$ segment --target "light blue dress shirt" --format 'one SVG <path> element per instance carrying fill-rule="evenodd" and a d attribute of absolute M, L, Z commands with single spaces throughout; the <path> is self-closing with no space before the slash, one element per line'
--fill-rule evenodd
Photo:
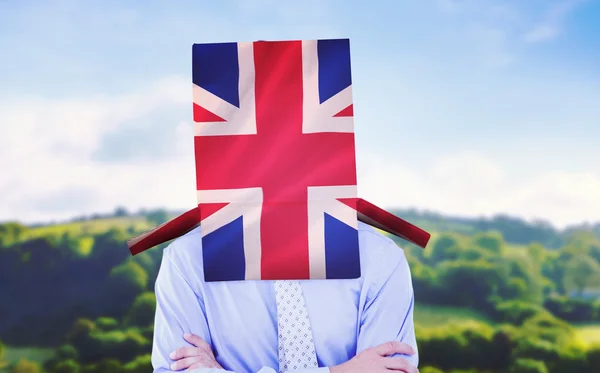
<path fill-rule="evenodd" d="M 169 367 L 173 362 L 168 355 L 178 348 L 189 345 L 183 338 L 184 333 L 195 333 L 211 345 L 217 360 L 226 371 L 238 373 L 274 373 L 278 371 L 277 317 L 273 282 L 267 281 L 204 282 L 200 227 L 175 240 L 165 249 L 155 288 L 157 302 L 152 357 L 154 372 L 171 372 Z M 313 333 L 319 368 L 296 370 L 295 373 L 329 373 L 329 367 L 346 362 L 363 350 L 390 341 L 402 341 L 417 350 L 413 319 L 414 295 L 409 267 L 403 251 L 390 239 L 369 226 L 359 223 L 359 237 L 361 261 L 361 278 L 349 280 L 319 280 L 301 281 Z M 192 372 L 202 373 L 225 372 L 219 369 L 199 369 Z M 418 354 L 406 358 L 414 365 L 418 365 Z"/>

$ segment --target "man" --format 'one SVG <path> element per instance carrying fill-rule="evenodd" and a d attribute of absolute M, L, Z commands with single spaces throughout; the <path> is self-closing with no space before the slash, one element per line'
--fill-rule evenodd
<path fill-rule="evenodd" d="M 273 373 L 285 370 L 281 362 L 282 346 L 282 316 L 278 320 L 279 301 L 276 302 L 277 286 L 286 286 L 286 282 L 260 281 L 204 282 L 200 227 L 173 242 L 164 252 L 163 259 L 156 283 L 156 297 L 157 301 L 152 358 L 154 372 L 168 372 L 187 369 L 197 373 L 233 372 L 238 373 Z M 305 343 L 307 356 L 314 349 L 316 360 L 312 368 L 288 369 L 296 373 L 364 373 L 392 371 L 410 373 L 417 372 L 418 357 L 413 320 L 414 297 L 409 267 L 403 252 L 394 242 L 367 225 L 359 223 L 359 241 L 361 260 L 361 278 L 351 280 L 319 280 L 299 281 L 304 299 L 298 308 L 305 307 L 310 327 L 302 333 L 291 333 L 290 338 L 294 340 L 312 332 L 312 340 Z"/>

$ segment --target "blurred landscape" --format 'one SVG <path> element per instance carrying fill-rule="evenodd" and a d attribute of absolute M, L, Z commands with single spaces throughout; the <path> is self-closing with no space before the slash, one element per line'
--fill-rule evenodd
<path fill-rule="evenodd" d="M 578 226 L 560 232 L 545 222 L 530 223 L 507 216 L 484 219 L 455 218 L 412 210 L 394 212 L 432 233 L 432 239 L 426 251 L 398 241 L 407 254 L 411 267 L 416 297 L 415 321 L 421 358 L 421 373 L 547 372 L 551 373 L 600 372 L 600 224 Z M 133 214 L 120 207 L 112 215 L 83 217 L 63 224 L 30 226 L 10 222 L 0 225 L 0 312 L 0 372 L 19 373 L 41 372 L 56 373 L 139 373 L 152 371 L 150 360 L 155 302 L 153 288 L 164 245 L 131 258 L 125 242 L 130 238 L 170 218 L 174 214 L 164 210 L 144 211 Z"/>
<path fill-rule="evenodd" d="M 380 206 L 412 206 L 459 214 L 511 213 L 488 218 L 464 218 L 417 210 L 395 210 L 397 215 L 433 233 L 426 251 L 397 239 L 410 261 L 416 298 L 415 313 L 421 373 L 600 373 L 600 159 L 598 152 L 600 105 L 600 1 L 553 0 L 535 1 L 484 0 L 379 1 L 309 0 L 304 1 L 240 0 L 198 1 L 0 1 L 0 178 L 0 373 L 149 373 L 155 303 L 154 284 L 165 244 L 132 258 L 125 242 L 181 212 L 161 209 L 138 210 L 142 207 L 182 207 L 196 204 L 195 148 L 191 85 L 192 44 L 262 40 L 351 39 L 352 95 L 359 194 Z M 566 227 L 586 220 L 593 223 Z"/>

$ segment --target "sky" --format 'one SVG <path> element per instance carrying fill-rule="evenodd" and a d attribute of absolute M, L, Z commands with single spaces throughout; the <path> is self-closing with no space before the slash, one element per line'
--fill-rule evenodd
<path fill-rule="evenodd" d="M 191 98 L 191 47 L 193 43 L 237 41 L 350 38 L 351 51 L 359 196 L 386 208 L 413 208 L 466 217 L 490 217 L 500 213 L 531 220 L 545 220 L 560 228 L 575 224 L 600 221 L 600 33 L 600 0 L 401 0 L 359 1 L 329 0 L 283 1 L 269 0 L 173 1 L 120 1 L 0 0 L 0 221 L 15 220 L 25 223 L 59 221 L 81 215 L 109 212 L 121 205 L 132 211 L 144 208 L 190 209 L 196 205 Z"/>

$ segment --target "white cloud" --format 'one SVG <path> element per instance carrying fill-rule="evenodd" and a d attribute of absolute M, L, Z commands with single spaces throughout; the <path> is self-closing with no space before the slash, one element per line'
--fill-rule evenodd
<path fill-rule="evenodd" d="M 561 35 L 563 31 L 565 18 L 587 0 L 540 0 L 518 1 L 472 0 L 436 0 L 437 7 L 457 21 L 454 25 L 465 37 L 463 42 L 471 45 L 481 61 L 490 66 L 501 66 L 511 63 L 520 55 L 527 44 L 549 41 Z"/>
<path fill-rule="evenodd" d="M 552 2 L 541 18 L 529 31 L 525 33 L 524 38 L 525 42 L 533 43 L 546 41 L 554 38 L 561 34 L 565 17 L 576 8 L 576 6 L 580 5 L 586 0 L 561 0 Z"/>
<path fill-rule="evenodd" d="M 506 213 L 530 220 L 541 219 L 549 221 L 559 228 L 587 221 L 593 222 L 600 221 L 600 173 L 588 172 L 567 172 L 559 170 L 532 175 L 529 179 L 518 179 L 511 175 L 511 170 L 501 168 L 494 162 L 481 155 L 467 152 L 438 158 L 430 169 L 416 170 L 374 155 L 359 156 L 359 192 L 360 196 L 382 207 L 389 208 L 397 207 L 408 208 L 416 207 L 461 216 L 491 216 L 501 213 Z"/>
<path fill-rule="evenodd" d="M 435 37 L 421 47 L 389 49 L 378 47 L 360 57 L 360 45 L 376 46 L 370 39 L 373 31 L 356 33 L 355 81 L 365 80 L 355 94 L 358 126 L 366 129 L 362 139 L 374 131 L 387 135 L 376 151 L 402 143 L 421 143 L 430 147 L 417 155 L 420 145 L 409 144 L 405 154 L 413 154 L 423 163 L 430 154 L 439 154 L 434 164 L 422 169 L 381 159 L 380 155 L 360 156 L 360 195 L 382 206 L 418 207 L 459 215 L 510 213 L 528 217 L 542 217 L 559 225 L 586 220 L 600 220 L 599 174 L 540 170 L 556 158 L 576 164 L 582 149 L 580 132 L 595 125 L 597 91 L 591 82 L 588 88 L 566 76 L 549 75 L 540 85 L 523 69 L 516 75 L 462 74 L 462 69 L 452 69 L 452 62 L 472 59 L 472 53 L 491 66 L 504 65 L 515 60 L 527 42 L 540 42 L 560 35 L 565 17 L 580 2 L 535 0 L 530 2 L 478 0 L 440 0 L 445 13 L 442 24 L 427 21 L 426 15 L 415 17 L 434 29 Z M 108 97 L 100 96 L 61 100 L 50 97 L 28 97 L 0 103 L 0 219 L 39 221 L 69 218 L 77 214 L 109 211 L 119 204 L 132 209 L 157 206 L 189 208 L 195 204 L 195 178 L 191 122 L 173 118 L 169 157 L 139 157 L 121 162 L 101 162 L 93 159 L 108 133 L 125 139 L 135 131 L 123 131 L 128 122 L 153 117 L 162 109 L 187 104 L 184 118 L 191 118 L 189 79 L 173 77 L 157 81 L 145 90 Z M 230 40 L 275 39 L 344 36 L 353 32 L 350 26 L 340 26 L 331 3 L 312 1 L 306 6 L 279 4 L 270 11 L 280 17 L 265 16 L 256 4 L 240 0 L 237 9 L 239 17 L 222 22 L 213 13 L 200 23 L 181 14 L 163 17 L 167 27 L 156 27 L 156 19 L 126 11 L 113 19 L 116 32 L 105 34 L 105 26 L 96 32 L 106 41 L 107 36 L 160 50 L 183 41 Z M 495 145 L 500 144 L 497 161 L 469 151 L 447 156 L 453 149 L 473 146 L 490 155 Z M 521 173 L 535 170 L 530 179 L 520 179 L 506 163 L 518 158 L 528 165 L 519 168 Z M 377 22 L 369 25 L 368 14 L 353 19 L 348 12 L 348 25 L 362 24 L 377 31 Z M 50 51 L 62 50 L 54 39 L 63 41 L 61 31 L 45 42 Z M 118 59 L 131 60 L 146 50 L 131 48 Z M 429 48 L 447 53 L 441 61 L 426 55 Z M 539 143 L 535 162 L 523 156 Z M 176 71 L 172 61 L 180 58 L 165 59 L 165 71 Z M 379 65 L 392 66 L 377 82 Z M 547 138 L 561 137 L 559 143 L 549 147 Z M 89 33 L 68 33 L 78 35 L 88 43 Z M 406 39 L 419 44 L 423 34 Z M 103 47 L 104 57 L 117 52 Z M 558 147 L 567 156 L 553 157 Z M 512 147 L 518 138 L 524 138 L 518 148 Z M 161 30 L 158 49 L 155 30 Z M 274 0 L 261 0 L 269 8 Z M 471 136 L 461 140 L 461 131 Z M 570 125 L 570 131 L 556 130 Z M 418 61 L 409 67 L 406 61 Z M 125 88 L 129 81 L 120 82 Z"/>
<path fill-rule="evenodd" d="M 2 125 L 0 136 L 0 162 L 3 166 L 0 175 L 0 187 L 1 199 L 0 220 L 17 219 L 27 221 L 40 221 L 70 218 L 77 214 L 110 211 L 117 205 L 124 205 L 130 208 L 161 206 L 187 207 L 195 201 L 194 185 L 193 130 L 191 123 L 178 123 L 174 120 L 172 129 L 176 136 L 174 142 L 164 144 L 173 156 L 162 159 L 138 157 L 134 160 L 119 162 L 93 162 L 91 155 L 101 146 L 103 137 L 107 134 L 120 129 L 126 121 L 151 117 L 157 110 L 191 101 L 191 90 L 189 81 L 178 77 L 170 77 L 156 82 L 144 91 L 124 94 L 109 98 L 101 97 L 73 100 L 56 100 L 49 98 L 20 99 L 0 107 L 0 121 Z M 78 205 L 74 200 L 69 204 L 69 192 L 94 200 Z M 54 204 L 48 199 L 57 199 Z M 47 206 L 54 206 L 54 211 Z"/>
<path fill-rule="evenodd" d="M 563 226 L 570 223 L 575 223 L 583 221 L 588 221 L 592 222 L 600 220 L 600 174 L 592 172 L 575 172 L 555 171 L 542 174 L 527 183 L 523 183 L 511 193 L 511 198 L 503 203 L 507 211 L 521 211 L 529 216 L 550 217 L 552 221 Z"/>
<path fill-rule="evenodd" d="M 179 103 L 185 103 L 191 100 L 191 84 L 181 77 L 169 77 L 158 81 L 144 91 L 117 95 L 110 98 L 101 96 L 89 98 L 60 100 L 38 97 L 26 97 L 4 102 L 0 109 L 0 117 L 3 124 L 1 129 L 0 146 L 3 150 L 2 155 L 12 157 L 47 156 L 57 150 L 56 147 L 65 148 L 73 148 L 76 152 L 83 153 L 98 146 L 102 134 L 118 128 L 122 122 L 147 115 L 158 108 Z"/>
<path fill-rule="evenodd" d="M 4 166 L 0 178 L 0 220 L 43 221 L 67 219 L 77 215 L 111 211 L 119 204 L 133 210 L 146 207 L 192 208 L 195 204 L 195 167 L 193 149 L 193 128 L 191 122 L 174 120 L 170 127 L 175 135 L 165 146 L 170 154 L 165 157 L 139 157 L 116 162 L 95 161 L 92 156 L 102 144 L 102 137 L 114 131 L 123 134 L 123 125 L 128 121 L 150 117 L 163 108 L 189 103 L 189 81 L 174 77 L 160 80 L 142 92 L 127 93 L 110 98 L 98 97 L 75 100 L 34 99 L 14 101 L 11 105 L 0 108 L 1 135 L 0 140 L 0 163 Z M 418 207 L 450 214 L 475 216 L 508 213 L 531 219 L 542 218 L 562 227 L 568 224 L 600 220 L 600 174 L 592 172 L 568 172 L 557 170 L 539 172 L 526 179 L 519 179 L 511 169 L 477 152 L 463 151 L 458 153 L 439 156 L 428 167 L 417 169 L 401 164 L 395 159 L 383 159 L 380 154 L 359 154 L 359 195 L 383 207 Z"/>
<path fill-rule="evenodd" d="M 558 35 L 559 31 L 556 25 L 540 24 L 524 35 L 524 40 L 527 42 L 539 42 L 552 39 Z"/>

